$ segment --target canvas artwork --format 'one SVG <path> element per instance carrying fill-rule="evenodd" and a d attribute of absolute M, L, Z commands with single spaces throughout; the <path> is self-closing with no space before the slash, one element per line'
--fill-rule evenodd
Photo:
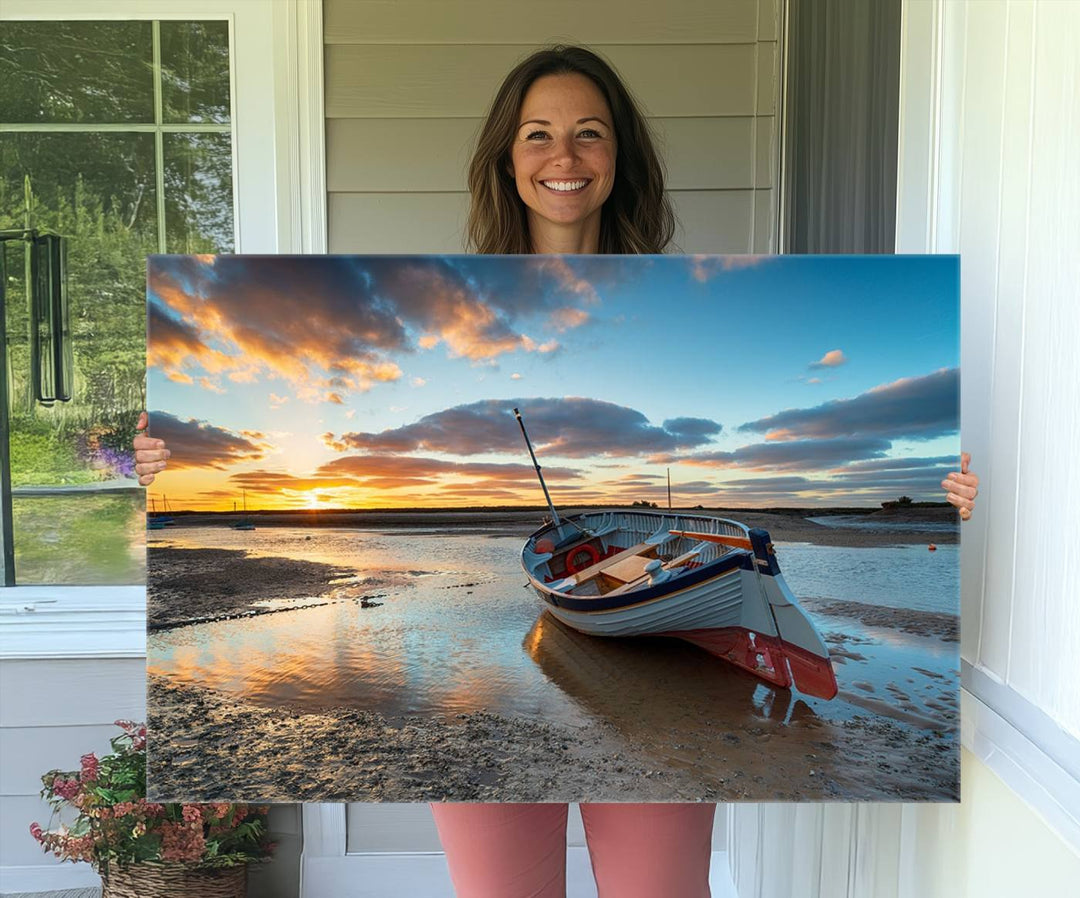
<path fill-rule="evenodd" d="M 173 456 L 147 493 L 149 793 L 158 800 L 373 801 L 959 800 L 959 521 L 940 484 L 959 463 L 959 266 L 957 257 L 531 256 L 155 256 L 148 269 L 150 435 L 164 439 Z"/>

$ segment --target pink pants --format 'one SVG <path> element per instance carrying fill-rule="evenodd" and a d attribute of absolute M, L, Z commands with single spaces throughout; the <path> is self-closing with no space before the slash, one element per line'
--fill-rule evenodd
<path fill-rule="evenodd" d="M 444 803 L 431 805 L 458 898 L 565 898 L 567 804 L 498 804 Z M 708 881 L 714 804 L 584 804 L 580 806 L 599 898 L 710 898 Z"/>

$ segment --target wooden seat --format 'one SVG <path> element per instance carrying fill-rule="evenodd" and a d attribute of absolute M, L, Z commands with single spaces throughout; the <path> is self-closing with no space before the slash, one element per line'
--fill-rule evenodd
<path fill-rule="evenodd" d="M 641 543 L 606 559 L 602 559 L 572 576 L 575 585 L 595 577 L 609 568 L 635 556 L 647 556 L 652 557 L 655 553 L 656 547 L 645 543 Z M 567 582 L 572 578 L 568 577 Z"/>

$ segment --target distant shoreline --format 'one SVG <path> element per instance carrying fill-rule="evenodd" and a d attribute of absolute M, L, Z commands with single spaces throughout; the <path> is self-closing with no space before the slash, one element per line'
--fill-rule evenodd
<path fill-rule="evenodd" d="M 903 544 L 927 544 L 948 545 L 959 543 L 959 521 L 955 508 L 945 503 L 938 505 L 915 505 L 901 508 L 877 509 L 842 507 L 821 508 L 713 509 L 674 508 L 670 514 L 702 514 L 733 519 L 749 526 L 766 529 L 775 542 L 807 542 L 823 546 L 870 547 Z M 547 512 L 544 508 L 477 508 L 473 509 L 433 509 L 326 511 L 273 511 L 249 512 L 245 515 L 261 527 L 356 528 L 361 529 L 431 528 L 452 531 L 456 528 L 472 528 L 513 536 L 525 537 L 540 527 Z M 957 523 L 955 530 L 913 529 L 896 532 L 829 527 L 808 519 L 839 515 L 865 517 L 868 522 L 940 525 L 944 523 Z M 244 516 L 238 513 L 175 512 L 175 527 L 226 526 Z M 566 516 L 601 506 L 559 508 L 560 513 Z M 611 505 L 611 510 L 642 510 Z"/>

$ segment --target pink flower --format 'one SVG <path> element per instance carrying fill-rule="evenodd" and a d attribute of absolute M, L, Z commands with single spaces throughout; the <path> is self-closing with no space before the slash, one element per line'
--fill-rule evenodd
<path fill-rule="evenodd" d="M 92 782 L 97 780 L 99 769 L 99 761 L 93 752 L 81 756 L 81 780 L 84 782 Z"/>
<path fill-rule="evenodd" d="M 185 805 L 182 809 L 182 816 L 185 821 L 195 824 L 202 822 L 202 813 L 199 807 L 192 805 Z"/>
<path fill-rule="evenodd" d="M 136 806 L 134 802 L 127 801 L 116 803 L 113 807 L 113 813 L 115 817 L 119 818 L 127 815 L 133 812 Z"/>
<path fill-rule="evenodd" d="M 66 779 L 62 777 L 58 777 L 53 781 L 52 790 L 63 799 L 70 801 L 79 791 L 79 782 L 73 779 Z"/>
<path fill-rule="evenodd" d="M 43 841 L 43 831 L 41 826 L 36 821 L 30 825 L 30 832 L 33 838 L 40 843 Z"/>

